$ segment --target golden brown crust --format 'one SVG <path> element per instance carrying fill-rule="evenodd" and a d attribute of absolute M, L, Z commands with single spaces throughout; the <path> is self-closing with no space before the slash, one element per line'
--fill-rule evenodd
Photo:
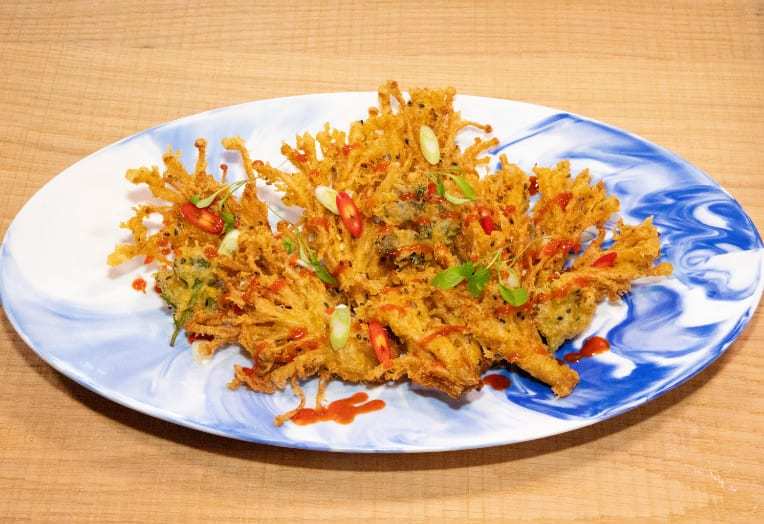
<path fill-rule="evenodd" d="M 654 266 L 660 247 L 657 231 L 649 219 L 640 225 L 617 224 L 611 245 L 603 249 L 606 223 L 620 207 L 617 198 L 607 195 L 602 182 L 592 185 L 588 171 L 572 176 L 569 163 L 533 170 L 540 197 L 534 207 L 530 203 L 535 187 L 528 175 L 502 155 L 500 170 L 482 178 L 477 173 L 488 163 L 484 153 L 499 142 L 479 135 L 464 151 L 455 144 L 459 132 L 468 127 L 487 134 L 490 126 L 462 120 L 452 106 L 455 90 L 412 89 L 407 97 L 393 81 L 379 88 L 379 107 L 369 109 L 369 117 L 342 132 L 327 125 L 319 133 L 298 135 L 294 146 L 283 144 L 282 152 L 295 168 L 291 173 L 254 159 L 240 137 L 224 139 L 223 146 L 240 154 L 249 181 L 259 179 L 284 192 L 284 203 L 305 209 L 298 224 L 279 223 L 275 234 L 268 225 L 268 208 L 258 197 L 253 183 L 246 186 L 240 197 L 223 193 L 207 209 L 216 215 L 234 217 L 240 234 L 233 254 L 216 254 L 223 234 L 207 232 L 191 224 L 180 207 L 196 196 L 207 196 L 225 187 L 207 171 L 205 140 L 196 143 L 199 154 L 193 175 L 186 172 L 176 152 L 164 154 L 165 170 L 142 168 L 127 171 L 129 181 L 147 184 L 154 196 L 168 204 L 138 206 L 133 217 L 122 225 L 133 233 L 133 242 L 118 246 L 107 261 L 115 266 L 139 255 L 160 263 L 156 279 L 163 296 L 172 307 L 175 324 L 202 338 L 197 351 L 208 355 L 227 344 L 239 344 L 252 358 L 252 367 L 237 366 L 230 385 L 270 393 L 314 375 L 367 383 L 406 379 L 455 397 L 480 386 L 480 373 L 495 363 L 514 364 L 550 386 L 558 396 L 568 396 L 578 382 L 578 373 L 554 358 L 554 350 L 587 327 L 598 302 L 627 293 L 634 278 L 671 273 L 668 264 Z M 362 217 L 363 232 L 354 236 L 340 217 L 327 210 L 313 195 L 319 184 L 350 193 Z M 444 290 L 431 282 L 438 273 L 468 262 L 486 267 L 485 289 L 475 297 L 463 283 Z M 331 310 L 342 303 L 352 310 L 351 336 L 345 347 L 333 348 L 329 340 Z M 430 166 L 419 145 L 419 130 L 423 124 L 433 129 L 440 145 L 440 163 Z M 376 321 L 387 328 L 391 360 L 380 357 L 369 339 L 368 324 Z M 513 306 L 504 301 L 502 287 L 512 281 L 528 293 L 528 302 Z M 143 219 L 156 212 L 163 217 L 161 231 L 150 235 Z M 596 236 L 576 259 L 575 254 L 591 232 Z M 445 198 L 446 193 L 464 198 L 456 204 Z M 474 198 L 465 198 L 464 183 L 474 191 Z"/>

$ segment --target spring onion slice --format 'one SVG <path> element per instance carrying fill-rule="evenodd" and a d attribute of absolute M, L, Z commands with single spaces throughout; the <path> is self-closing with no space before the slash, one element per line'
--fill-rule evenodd
<path fill-rule="evenodd" d="M 219 246 L 218 251 L 218 255 L 232 256 L 238 249 L 238 239 L 240 234 L 240 230 L 236 229 L 232 229 L 224 236 Z"/>
<path fill-rule="evenodd" d="M 336 203 L 337 195 L 338 195 L 337 191 L 330 187 L 322 185 L 320 185 L 315 188 L 314 193 L 316 198 L 323 206 L 334 214 L 338 215 L 339 211 Z"/>
<path fill-rule="evenodd" d="M 336 350 L 342 349 L 346 344 L 349 338 L 351 323 L 351 316 L 349 308 L 346 305 L 342 304 L 335 307 L 330 319 L 330 342 L 333 348 Z"/>
<path fill-rule="evenodd" d="M 436 134 L 429 126 L 424 125 L 420 127 L 419 135 L 420 147 L 423 155 L 429 164 L 435 165 L 440 162 L 440 149 Z"/>

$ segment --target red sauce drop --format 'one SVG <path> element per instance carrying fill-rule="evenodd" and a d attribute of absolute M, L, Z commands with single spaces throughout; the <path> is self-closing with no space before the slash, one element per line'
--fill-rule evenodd
<path fill-rule="evenodd" d="M 146 282 L 143 278 L 139 277 L 132 281 L 132 288 L 137 291 L 146 293 Z"/>
<path fill-rule="evenodd" d="M 302 163 L 306 162 L 308 158 L 306 153 L 300 153 L 295 155 L 295 160 L 297 160 L 297 162 Z"/>
<path fill-rule="evenodd" d="M 217 257 L 217 251 L 214 247 L 210 246 L 208 246 L 204 248 L 203 253 L 206 258 L 211 259 Z"/>
<path fill-rule="evenodd" d="M 405 246 L 398 249 L 393 252 L 394 258 L 404 257 L 416 253 L 424 254 L 427 253 L 432 253 L 433 249 L 431 245 L 423 244 L 413 244 L 411 245 Z"/>
<path fill-rule="evenodd" d="M 341 260 L 336 267 L 332 273 L 333 277 L 338 277 L 347 269 L 351 267 L 351 262 L 347 260 Z"/>
<path fill-rule="evenodd" d="M 463 325 L 445 325 L 437 328 L 423 338 L 418 341 L 419 345 L 424 346 L 428 345 L 432 340 L 441 336 L 446 336 L 452 333 L 458 332 L 462 332 L 467 330 L 467 326 Z"/>
<path fill-rule="evenodd" d="M 314 409 L 310 408 L 300 409 L 290 420 L 297 425 L 305 425 L 327 421 L 333 421 L 342 424 L 349 424 L 354 421 L 356 416 L 362 414 L 380 410 L 385 407 L 385 401 L 378 399 L 372 400 L 367 402 L 369 396 L 364 392 L 357 392 L 350 397 L 337 400 L 331 403 L 325 408 Z"/>
<path fill-rule="evenodd" d="M 212 335 L 193 333 L 187 333 L 186 336 L 189 343 L 192 343 L 197 340 L 202 340 L 209 341 L 213 339 Z"/>
<path fill-rule="evenodd" d="M 564 211 L 569 203 L 573 196 L 572 192 L 562 192 L 554 197 L 553 201 Z"/>
<path fill-rule="evenodd" d="M 302 327 L 297 327 L 299 328 L 294 328 L 289 332 L 288 337 L 291 340 L 299 340 L 305 337 L 307 333 L 306 329 Z"/>
<path fill-rule="evenodd" d="M 272 293 L 277 293 L 286 286 L 287 282 L 285 278 L 279 278 L 270 285 L 268 289 Z"/>
<path fill-rule="evenodd" d="M 348 157 L 350 153 L 356 146 L 355 144 L 347 144 L 342 146 L 342 152 L 343 156 Z"/>
<path fill-rule="evenodd" d="M 580 243 L 570 240 L 554 239 L 545 245 L 541 253 L 546 256 L 553 256 L 559 252 L 566 254 L 571 253 L 577 253 L 580 249 Z"/>
<path fill-rule="evenodd" d="M 316 230 L 322 228 L 327 231 L 329 231 L 330 225 L 329 220 L 325 217 L 309 217 L 306 222 L 306 226 L 312 229 Z"/>
<path fill-rule="evenodd" d="M 416 198 L 416 194 L 412 192 L 407 192 L 399 195 L 399 200 L 402 201 L 408 201 L 413 200 Z"/>
<path fill-rule="evenodd" d="M 510 384 L 510 380 L 503 375 L 499 374 L 491 374 L 484 377 L 483 376 L 482 383 L 489 386 L 495 390 L 504 390 L 508 388 Z"/>
<path fill-rule="evenodd" d="M 537 178 L 535 176 L 531 176 L 529 179 L 529 194 L 532 196 L 538 193 L 539 187 Z"/>
<path fill-rule="evenodd" d="M 383 173 L 387 170 L 389 166 L 389 162 L 385 161 L 380 161 L 375 167 L 374 171 L 377 173 Z"/>
<path fill-rule="evenodd" d="M 586 340 L 583 346 L 579 351 L 567 354 L 564 357 L 565 361 L 570 362 L 577 362 L 581 359 L 594 356 L 594 355 L 608 351 L 610 347 L 609 342 L 604 338 L 597 336 L 593 336 Z"/>

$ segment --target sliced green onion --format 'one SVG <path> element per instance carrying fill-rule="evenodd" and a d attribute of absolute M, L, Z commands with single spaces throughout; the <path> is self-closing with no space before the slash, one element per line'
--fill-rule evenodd
<path fill-rule="evenodd" d="M 440 149 L 436 134 L 429 126 L 424 125 L 420 127 L 419 136 L 420 148 L 424 157 L 430 164 L 435 165 L 440 162 Z"/>
<path fill-rule="evenodd" d="M 238 239 L 241 232 L 237 229 L 232 229 L 224 236 L 219 246 L 218 251 L 218 255 L 232 256 L 238 249 Z"/>
<path fill-rule="evenodd" d="M 338 194 L 337 191 L 330 187 L 322 185 L 320 185 L 315 188 L 314 193 L 318 201 L 327 209 L 333 213 L 338 215 L 339 211 L 336 203 L 336 199 Z"/>
<path fill-rule="evenodd" d="M 349 308 L 346 305 L 342 304 L 335 307 L 330 319 L 330 342 L 333 348 L 336 350 L 342 349 L 346 344 L 349 337 L 351 325 L 351 316 Z"/>

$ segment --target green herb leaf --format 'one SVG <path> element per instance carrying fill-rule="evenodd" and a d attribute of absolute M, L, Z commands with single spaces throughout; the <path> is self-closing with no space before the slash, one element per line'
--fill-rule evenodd
<path fill-rule="evenodd" d="M 194 195 L 189 198 L 189 200 L 190 202 L 196 206 L 197 206 L 200 201 L 200 197 L 198 195 Z"/>
<path fill-rule="evenodd" d="M 461 274 L 466 278 L 470 278 L 473 274 L 475 270 L 475 269 L 472 263 L 468 261 L 459 266 Z"/>
<path fill-rule="evenodd" d="M 440 272 L 431 280 L 431 284 L 435 287 L 441 289 L 449 289 L 454 287 L 464 280 L 465 276 L 463 272 L 463 265 L 461 266 L 455 266 Z"/>
<path fill-rule="evenodd" d="M 519 307 L 525 304 L 528 299 L 528 294 L 524 287 L 509 288 L 499 283 L 499 291 L 502 298 L 509 304 L 515 307 Z"/>
<path fill-rule="evenodd" d="M 225 225 L 225 231 L 226 233 L 234 229 L 235 229 L 236 219 L 234 214 L 228 211 L 222 211 L 221 217 Z"/>
<path fill-rule="evenodd" d="M 291 254 L 294 250 L 294 244 L 291 238 L 287 237 L 282 241 L 282 244 L 287 253 L 287 254 Z"/>
<path fill-rule="evenodd" d="M 444 197 L 445 193 L 445 186 L 443 182 L 439 173 L 433 172 L 429 172 L 426 176 L 435 184 L 436 188 L 436 192 L 440 197 Z"/>
<path fill-rule="evenodd" d="M 189 200 L 198 208 L 205 208 L 210 206 L 214 201 L 217 196 L 226 191 L 228 191 L 228 196 L 225 197 L 226 199 L 235 191 L 248 182 L 246 181 L 238 181 L 219 189 L 210 195 L 205 198 L 200 200 L 197 196 L 195 202 L 193 197 Z M 220 204 L 224 203 L 224 201 Z"/>
<path fill-rule="evenodd" d="M 446 191 L 442 196 L 451 203 L 455 205 L 462 205 L 473 201 L 473 199 L 467 198 L 458 197 L 451 194 Z"/>
<path fill-rule="evenodd" d="M 477 196 L 474 189 L 464 177 L 457 175 L 449 174 L 450 178 L 454 181 L 455 184 L 460 190 L 466 199 L 475 200 Z"/>
<path fill-rule="evenodd" d="M 468 279 L 467 286 L 468 290 L 474 298 L 479 298 L 482 294 L 490 277 L 490 272 L 488 268 L 484 266 L 478 266 L 475 270 L 474 274 Z"/>
<path fill-rule="evenodd" d="M 318 278 L 325 283 L 334 286 L 338 283 L 336 279 L 327 269 L 322 262 L 314 258 L 310 260 L 310 265 L 314 270 Z"/>
<path fill-rule="evenodd" d="M 179 333 L 189 319 L 193 311 L 193 307 L 198 298 L 203 283 L 200 279 L 195 279 L 192 289 L 192 293 L 188 303 L 183 311 L 175 322 L 175 328 L 171 337 L 170 346 L 174 346 Z"/>

